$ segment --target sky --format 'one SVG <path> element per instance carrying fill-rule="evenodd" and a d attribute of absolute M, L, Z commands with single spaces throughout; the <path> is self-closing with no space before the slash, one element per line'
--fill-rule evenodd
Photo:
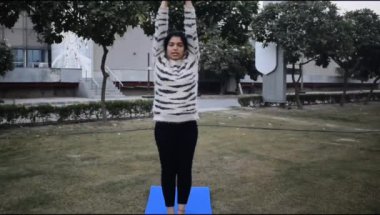
<path fill-rule="evenodd" d="M 335 4 L 336 4 L 339 9 L 340 7 L 340 12 L 344 13 L 344 12 L 352 10 L 360 9 L 364 8 L 368 8 L 372 10 L 378 14 L 379 16 L 380 14 L 380 1 L 331 1 Z"/>
<path fill-rule="evenodd" d="M 347 11 L 365 8 L 368 8 L 372 10 L 378 14 L 379 16 L 380 14 L 380 1 L 331 1 L 340 9 L 339 12 L 343 14 L 343 13 Z M 262 1 L 259 2 L 260 6 L 259 7 L 263 6 L 262 5 Z"/>

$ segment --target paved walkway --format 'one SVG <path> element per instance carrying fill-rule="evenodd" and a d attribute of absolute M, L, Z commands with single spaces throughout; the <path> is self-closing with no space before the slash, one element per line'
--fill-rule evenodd
<path fill-rule="evenodd" d="M 23 99 L 19 98 L 13 99 L 3 99 L 4 103 L 2 104 L 22 104 L 27 106 L 32 105 L 39 105 L 44 104 L 57 105 L 57 106 L 74 104 L 85 103 L 100 101 L 100 99 L 96 99 L 77 97 L 52 97 L 50 98 L 27 98 Z M 210 96 L 206 95 L 198 97 L 199 105 L 199 111 L 202 112 L 212 111 L 227 110 L 233 107 L 240 107 L 239 103 L 238 103 L 236 95 L 221 95 L 223 96 L 213 95 Z M 143 96 L 127 96 L 124 98 L 114 98 L 106 99 L 106 101 L 128 100 L 145 99 Z"/>
<path fill-rule="evenodd" d="M 202 112 L 212 111 L 227 110 L 233 107 L 240 107 L 237 99 L 238 95 L 203 95 L 198 97 L 199 105 L 199 111 Z M 27 98 L 23 99 L 19 98 L 15 99 L 3 99 L 4 104 L 13 104 L 36 105 L 42 104 L 61 105 L 65 105 L 83 103 L 87 103 L 96 101 L 100 101 L 100 99 L 96 99 L 77 97 L 52 97 L 50 98 Z M 144 99 L 147 97 L 143 96 L 126 96 L 123 98 L 112 98 L 106 99 L 107 101 L 116 100 L 129 100 Z M 351 90 L 346 93 L 350 93 L 365 92 L 363 91 L 355 90 Z M 329 91 L 328 93 L 341 93 L 341 91 Z M 322 92 L 308 92 L 308 94 L 313 94 L 320 93 Z M 374 90 L 374 92 L 380 92 L 380 90 Z"/>

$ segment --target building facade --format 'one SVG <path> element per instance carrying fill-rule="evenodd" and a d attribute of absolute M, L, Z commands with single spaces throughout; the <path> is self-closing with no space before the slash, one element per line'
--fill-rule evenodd
<path fill-rule="evenodd" d="M 21 14 L 19 19 L 12 29 L 8 29 L 0 25 L 1 39 L 5 39 L 11 47 L 14 58 L 15 70 L 6 73 L 5 77 L 0 77 L 0 98 L 21 97 L 68 96 L 75 97 L 100 97 L 100 89 L 102 78 L 100 67 L 103 49 L 91 41 L 79 39 L 74 33 L 64 33 L 65 37 L 62 43 L 50 45 L 38 41 L 36 33 L 30 20 L 25 14 Z M 110 75 L 110 80 L 107 86 L 108 97 L 133 94 L 133 90 L 140 89 L 139 93 L 152 93 L 153 79 L 152 68 L 154 63 L 152 55 L 152 37 L 146 36 L 141 28 L 129 28 L 123 37 L 117 37 L 112 47 L 110 47 L 106 62 L 107 71 Z M 303 88 L 309 90 L 332 89 L 341 87 L 342 80 L 341 76 L 337 71 L 338 66 L 333 62 L 326 68 L 315 66 L 313 61 L 303 66 L 304 75 L 301 80 Z M 237 82 L 233 76 L 228 83 L 227 93 L 237 93 L 239 81 L 245 93 L 260 92 L 262 85 L 261 77 L 254 81 L 247 75 Z M 219 81 L 205 80 L 200 79 L 200 93 L 219 93 Z M 351 86 L 362 86 L 359 80 L 350 80 Z M 292 87 L 291 75 L 287 74 L 288 90 Z"/>

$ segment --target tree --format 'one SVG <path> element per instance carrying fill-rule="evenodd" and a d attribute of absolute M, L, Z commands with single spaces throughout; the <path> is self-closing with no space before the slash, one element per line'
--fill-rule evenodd
<path fill-rule="evenodd" d="M 344 81 L 343 88 L 343 92 L 340 104 L 342 107 L 345 102 L 347 87 L 349 78 L 354 78 L 355 72 L 366 67 L 376 67 L 376 63 L 371 66 L 369 62 L 378 61 L 378 58 L 374 58 L 374 55 L 368 55 L 372 52 L 376 54 L 376 50 L 380 43 L 380 21 L 378 15 L 373 11 L 369 9 L 362 9 L 346 12 L 341 18 L 336 21 L 336 25 L 337 29 L 332 36 L 335 36 L 337 42 L 329 42 L 328 55 L 342 68 Z M 376 69 L 374 69 L 372 74 L 376 74 Z"/>
<path fill-rule="evenodd" d="M 0 75 L 3 76 L 4 76 L 7 71 L 11 71 L 14 69 L 13 60 L 13 56 L 9 47 L 5 42 L 6 41 L 1 41 L 0 44 Z"/>
<path fill-rule="evenodd" d="M 372 85 L 371 85 L 369 94 L 365 102 L 365 104 L 369 102 L 371 99 L 373 92 L 373 91 L 377 85 L 378 80 L 380 80 L 380 45 L 375 46 L 362 48 L 358 54 L 361 56 L 361 59 L 357 70 L 354 71 L 353 77 L 360 80 L 364 81 L 368 81 L 368 80 L 373 78 L 374 79 Z"/>
<path fill-rule="evenodd" d="M 38 40 L 50 44 L 57 43 L 61 43 L 63 38 L 63 32 L 71 31 L 78 27 L 79 23 L 79 18 L 78 10 L 76 10 L 77 2 L 71 1 L 66 1 L 60 2 L 54 1 L 31 1 L 26 3 L 26 11 L 31 20 L 33 24 L 33 29 L 37 32 Z"/>
<path fill-rule="evenodd" d="M 126 31 L 128 26 L 135 27 L 139 24 L 139 14 L 142 10 L 138 6 L 142 4 L 142 2 L 128 1 L 81 1 L 76 5 L 74 5 L 74 10 L 78 10 L 79 19 L 76 25 L 72 26 L 71 30 L 79 36 L 88 39 L 92 40 L 103 48 L 103 54 L 101 62 L 101 69 L 103 76 L 101 99 L 102 105 L 103 121 L 106 121 L 107 117 L 106 116 L 105 97 L 106 81 L 109 75 L 105 70 L 105 66 L 108 52 L 108 46 L 112 46 L 115 40 L 116 33 L 117 34 L 122 37 Z"/>
<path fill-rule="evenodd" d="M 258 6 L 258 1 L 223 1 L 201 0 L 194 0 L 194 7 L 196 8 L 197 18 L 197 30 L 201 41 L 204 34 L 211 28 L 218 28 L 220 31 L 220 35 L 223 39 L 227 39 L 229 43 L 238 44 L 245 44 L 250 36 L 250 25 L 254 16 L 257 12 Z M 144 1 L 145 9 L 144 17 L 141 26 L 147 35 L 153 35 L 154 31 L 154 20 L 161 1 Z M 169 1 L 170 12 L 169 23 L 169 30 L 183 30 L 183 1 Z"/>
<path fill-rule="evenodd" d="M 34 10 L 31 14 L 32 21 L 35 23 L 35 30 L 44 37 L 45 41 L 49 43 L 54 42 L 60 42 L 61 38 L 61 33 L 65 31 L 72 31 L 80 37 L 91 40 L 102 47 L 103 51 L 103 55 L 101 61 L 101 69 L 103 77 L 102 86 L 101 98 L 103 121 L 107 119 L 106 113 L 105 98 L 106 82 L 109 75 L 105 70 L 105 66 L 108 52 L 108 46 L 112 46 L 115 40 L 116 34 L 123 36 L 126 31 L 128 26 L 135 27 L 139 24 L 139 14 L 141 11 L 138 6 L 142 2 L 128 1 L 83 1 L 55 2 L 49 1 L 47 2 L 34 2 Z M 56 14 L 51 12 L 56 10 Z"/>
<path fill-rule="evenodd" d="M 210 29 L 207 34 L 208 36 L 204 38 L 204 42 L 200 44 L 201 49 L 200 70 L 203 71 L 204 75 L 208 77 L 212 77 L 218 80 L 220 84 L 220 94 L 225 93 L 226 89 L 227 81 L 230 77 L 234 77 L 236 81 L 240 80 L 246 74 L 254 75 L 256 71 L 254 67 L 254 53 L 252 45 L 247 41 L 246 44 L 240 45 L 231 45 L 226 39 L 222 39 L 217 29 Z"/>
<path fill-rule="evenodd" d="M 252 48 L 248 41 L 250 37 L 250 26 L 254 16 L 257 12 L 258 6 L 258 1 L 216 1 L 207 0 L 203 1 L 194 1 L 194 5 L 197 15 L 197 27 L 201 50 L 200 72 L 207 76 L 217 79 L 221 84 L 221 94 L 225 91 L 226 82 L 232 75 L 238 80 L 247 72 L 253 77 L 257 77 L 257 72 L 253 66 L 254 53 Z M 169 30 L 183 30 L 183 1 L 169 1 L 170 11 Z M 142 20 L 144 20 L 141 26 L 147 35 L 152 35 L 154 32 L 154 20 L 160 1 L 151 1 L 146 4 L 148 8 Z"/>
<path fill-rule="evenodd" d="M 288 1 L 275 4 L 269 4 L 257 15 L 252 23 L 253 36 L 254 40 L 261 42 L 266 46 L 272 42 L 277 44 L 284 49 L 284 60 L 286 64 L 292 64 L 292 79 L 298 108 L 303 108 L 299 98 L 299 83 L 302 72 L 302 65 L 309 63 L 311 61 L 316 60 L 317 64 L 326 67 L 329 63 L 329 59 L 325 49 L 328 41 L 332 39 L 326 33 L 334 29 L 334 21 L 338 16 L 337 7 L 329 1 Z M 297 80 L 295 79 L 296 71 L 295 67 L 297 63 L 301 67 L 301 72 Z M 300 61 L 305 58 L 307 61 Z"/>
<path fill-rule="evenodd" d="M 21 12 L 24 8 L 23 5 L 25 4 L 19 4 L 21 3 L 16 1 L 12 1 L 10 2 L 0 2 L 0 8 L 2 8 L 0 11 L 0 25 L 4 25 L 5 27 L 10 28 L 14 26 L 14 25 L 17 21 Z M 7 45 L 5 41 L 1 41 L 0 44 L 0 76 L 4 76 L 7 71 L 10 71 L 14 69 L 13 60 L 13 55 L 12 55 L 10 47 Z"/>
<path fill-rule="evenodd" d="M 25 10 L 26 3 L 23 1 L 3 1 L 1 2 L 0 3 L 0 9 L 1 7 L 0 14 L 0 25 L 3 25 L 8 28 L 12 28 L 19 18 L 20 13 L 24 10 Z"/>
<path fill-rule="evenodd" d="M 109 75 L 105 70 L 105 65 L 108 52 L 108 46 L 112 46 L 115 40 L 116 34 L 123 36 L 126 31 L 128 26 L 135 27 L 139 24 L 141 17 L 144 2 L 130 1 L 38 1 L 19 2 L 1 3 L 6 10 L 0 14 L 0 24 L 6 23 L 8 28 L 11 28 L 17 20 L 20 10 L 25 10 L 31 18 L 33 24 L 33 28 L 38 34 L 39 39 L 47 43 L 60 43 L 63 37 L 61 33 L 70 31 L 85 39 L 90 39 L 103 48 L 103 54 L 101 64 L 101 69 L 103 76 L 101 101 L 102 107 L 103 121 L 107 119 L 106 115 L 105 98 L 106 81 Z M 9 13 L 13 16 L 8 17 Z"/>

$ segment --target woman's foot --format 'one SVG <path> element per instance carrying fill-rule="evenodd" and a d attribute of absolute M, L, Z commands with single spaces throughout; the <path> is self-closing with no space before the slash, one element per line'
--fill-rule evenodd
<path fill-rule="evenodd" d="M 167 207 L 167 214 L 175 214 L 174 207 Z"/>
<path fill-rule="evenodd" d="M 183 204 L 179 204 L 178 207 L 178 214 L 185 214 L 185 206 L 187 206 Z"/>

